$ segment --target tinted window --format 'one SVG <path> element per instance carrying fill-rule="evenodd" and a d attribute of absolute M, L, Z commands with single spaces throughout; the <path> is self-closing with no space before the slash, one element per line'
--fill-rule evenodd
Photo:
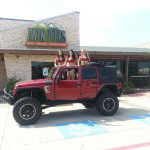
<path fill-rule="evenodd" d="M 96 68 L 82 68 L 82 79 L 97 79 L 97 72 Z"/>
<path fill-rule="evenodd" d="M 138 75 L 150 75 L 150 62 L 138 62 Z"/>
<path fill-rule="evenodd" d="M 133 76 L 137 74 L 137 66 L 136 62 L 129 62 L 128 70 L 128 74 L 129 76 Z"/>

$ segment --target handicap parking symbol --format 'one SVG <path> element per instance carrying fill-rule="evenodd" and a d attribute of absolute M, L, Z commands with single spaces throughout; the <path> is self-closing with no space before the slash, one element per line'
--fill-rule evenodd
<path fill-rule="evenodd" d="M 57 124 L 56 126 L 60 132 L 64 137 L 65 138 L 71 138 L 83 136 L 98 134 L 107 133 L 108 131 L 98 124 L 91 120 L 86 120 L 84 121 L 71 122 L 69 123 Z"/>
<path fill-rule="evenodd" d="M 137 115 L 129 116 L 129 118 L 131 118 L 146 124 L 149 125 L 150 125 L 150 114 L 145 114 L 143 115 Z"/>

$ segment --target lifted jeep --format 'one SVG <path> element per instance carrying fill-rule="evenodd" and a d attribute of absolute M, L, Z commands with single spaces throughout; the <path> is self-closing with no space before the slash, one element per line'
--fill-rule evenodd
<path fill-rule="evenodd" d="M 9 104 L 14 105 L 13 110 L 13 116 L 16 121 L 21 124 L 24 125 L 34 124 L 40 117 L 43 109 L 54 106 L 62 104 L 75 103 L 82 103 L 86 107 L 92 107 L 96 106 L 97 111 L 104 115 L 108 116 L 113 115 L 117 112 L 119 106 L 119 102 L 117 96 L 121 94 L 122 90 L 122 81 L 117 80 L 119 79 L 117 75 L 116 67 L 103 66 L 98 63 L 90 63 L 89 65 L 81 66 L 65 67 L 67 66 L 60 67 L 56 67 L 52 68 L 48 77 L 48 78 L 40 80 L 36 80 L 21 82 L 16 83 L 13 92 L 10 92 L 6 89 L 4 89 L 4 98 Z M 74 80 L 67 80 L 67 72 L 74 70 Z"/>

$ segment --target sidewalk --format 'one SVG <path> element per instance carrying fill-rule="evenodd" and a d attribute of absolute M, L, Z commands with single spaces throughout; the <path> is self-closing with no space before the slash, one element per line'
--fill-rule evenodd
<path fill-rule="evenodd" d="M 127 97 L 125 96 L 130 97 L 135 97 L 139 96 L 150 97 L 150 91 L 138 91 L 140 92 L 137 91 L 136 93 L 132 94 L 127 94 L 121 96 L 123 97 Z"/>
<path fill-rule="evenodd" d="M 123 95 L 120 97 L 118 99 L 123 102 L 126 103 L 132 104 L 137 106 L 141 106 L 147 109 L 150 109 L 150 91 L 143 91 L 145 92 L 140 92 L 132 94 Z"/>
<path fill-rule="evenodd" d="M 2 99 L 3 95 L 0 95 L 0 101 L 2 101 Z"/>

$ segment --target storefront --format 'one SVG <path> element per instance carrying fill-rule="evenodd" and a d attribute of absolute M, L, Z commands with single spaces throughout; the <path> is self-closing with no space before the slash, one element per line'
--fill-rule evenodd
<path fill-rule="evenodd" d="M 95 47 L 83 46 L 88 50 L 92 61 L 103 61 L 105 65 L 114 65 L 116 66 L 118 71 L 120 71 L 123 75 L 126 81 L 130 81 L 135 82 L 135 81 L 137 82 L 133 84 L 137 87 L 150 86 L 150 49 L 148 48 L 143 48 L 125 47 Z M 80 49 L 84 48 L 82 46 L 81 45 Z"/>
<path fill-rule="evenodd" d="M 108 47 L 96 47 L 80 46 L 79 18 L 79 11 L 70 13 L 54 17 L 38 21 L 19 20 L 13 19 L 6 19 L 0 18 L 0 91 L 3 89 L 8 79 L 8 78 L 15 77 L 19 79 L 25 80 L 38 79 L 44 78 L 51 67 L 54 66 L 54 60 L 57 54 L 60 49 L 64 51 L 65 55 L 67 54 L 68 50 L 72 49 L 80 54 L 81 48 L 86 48 L 89 52 L 90 57 L 92 61 L 103 61 L 107 65 L 116 65 L 118 70 L 118 71 L 122 72 L 127 81 L 131 76 L 140 75 L 150 75 L 150 49 L 138 48 L 130 48 Z"/>

